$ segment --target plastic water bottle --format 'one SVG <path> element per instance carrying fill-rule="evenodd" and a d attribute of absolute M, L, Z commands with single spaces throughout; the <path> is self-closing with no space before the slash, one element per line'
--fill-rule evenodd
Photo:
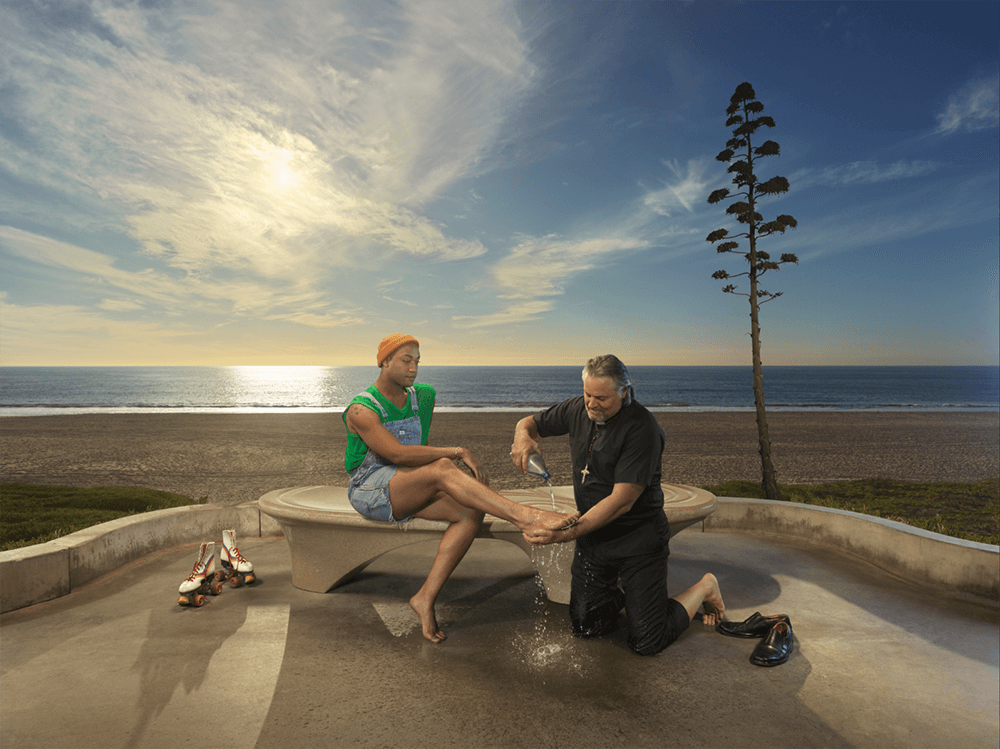
<path fill-rule="evenodd" d="M 550 474 L 547 470 L 543 457 L 537 452 L 533 452 L 529 457 L 527 463 L 527 470 L 526 472 L 540 477 L 546 481 L 550 481 Z"/>

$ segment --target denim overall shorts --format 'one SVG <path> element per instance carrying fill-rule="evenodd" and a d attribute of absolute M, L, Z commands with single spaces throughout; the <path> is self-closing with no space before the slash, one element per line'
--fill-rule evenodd
<path fill-rule="evenodd" d="M 397 520 L 393 517 L 389 494 L 389 483 L 399 468 L 369 448 L 362 464 L 349 473 L 348 497 L 351 504 L 363 517 L 373 520 L 405 523 L 412 519 L 412 515 L 402 520 Z M 368 392 L 360 393 L 372 402 L 380 413 L 383 426 L 404 445 L 420 445 L 422 437 L 422 430 L 415 388 L 408 388 L 410 405 L 414 415 L 403 420 L 388 421 L 389 415 L 380 402 Z"/>

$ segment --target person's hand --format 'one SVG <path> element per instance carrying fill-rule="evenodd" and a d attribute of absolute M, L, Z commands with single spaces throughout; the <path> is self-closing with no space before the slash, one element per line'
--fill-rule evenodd
<path fill-rule="evenodd" d="M 532 529 L 522 534 L 526 541 L 532 545 L 545 545 L 555 543 L 564 543 L 573 539 L 577 536 L 572 530 L 578 521 L 580 516 L 579 512 L 567 516 L 566 522 L 558 528 L 554 529 L 548 529 L 544 528 Z"/>
<path fill-rule="evenodd" d="M 538 442 L 526 436 L 517 436 L 511 447 L 511 455 L 513 464 L 523 473 L 527 472 L 528 464 L 528 459 L 532 453 L 537 452 L 541 454 Z"/>
<path fill-rule="evenodd" d="M 543 529 L 523 533 L 524 539 L 530 544 L 536 546 L 546 545 L 556 543 L 563 543 L 570 540 L 570 535 L 567 530 L 547 530 Z"/>
<path fill-rule="evenodd" d="M 470 451 L 465 448 L 459 448 L 457 458 L 461 460 L 472 472 L 474 478 L 485 486 L 489 486 L 489 480 L 484 467 L 481 464 Z"/>

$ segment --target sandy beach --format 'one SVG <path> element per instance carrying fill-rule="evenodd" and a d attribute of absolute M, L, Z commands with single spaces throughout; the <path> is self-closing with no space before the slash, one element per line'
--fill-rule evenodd
<path fill-rule="evenodd" d="M 343 467 L 344 429 L 340 414 L 195 414 L 185 413 L 17 417 L 0 419 L 0 467 L 3 481 L 76 486 L 144 486 L 229 505 L 254 499 L 273 489 L 309 485 L 347 485 Z M 972 481 L 1000 476 L 1000 417 L 997 413 L 777 412 L 768 414 L 774 460 L 780 483 L 819 483 L 845 479 L 884 478 L 918 481 Z M 752 413 L 713 412 L 709 413 L 657 413 L 668 439 L 663 462 L 664 481 L 705 486 L 732 479 L 759 480 L 755 417 Z M 539 480 L 516 472 L 508 457 L 514 424 L 527 413 L 437 413 L 431 430 L 431 444 L 464 446 L 472 450 L 486 467 L 493 489 L 534 487 Z M 547 463 L 556 484 L 570 484 L 568 446 L 564 437 L 543 441 Z"/>

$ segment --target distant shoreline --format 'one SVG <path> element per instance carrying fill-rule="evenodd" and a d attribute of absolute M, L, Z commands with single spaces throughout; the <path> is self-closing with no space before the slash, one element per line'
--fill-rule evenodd
<path fill-rule="evenodd" d="M 347 438 L 340 413 L 319 413 L 119 414 L 63 415 L 0 419 L 0 465 L 3 481 L 75 486 L 144 486 L 224 504 L 253 501 L 272 489 L 314 485 L 347 485 L 342 456 Z M 1000 477 L 1000 414 L 976 412 L 773 412 L 768 417 L 778 482 L 815 484 L 841 480 L 880 478 L 927 482 L 974 481 Z M 729 480 L 759 480 L 760 469 L 754 413 L 753 412 L 662 412 L 655 414 L 668 438 L 663 461 L 664 482 L 709 486 Z M 514 426 L 521 417 L 538 409 L 499 412 L 435 413 L 430 444 L 468 447 L 486 467 L 493 489 L 537 487 L 538 479 L 516 472 L 508 457 Z M 560 437 L 541 442 L 555 484 L 571 484 L 567 441 Z"/>
<path fill-rule="evenodd" d="M 372 367 L 197 367 L 0 368 L 0 417 L 95 414 L 337 413 L 372 382 Z M 871 367 L 830 366 L 816 367 L 773 367 L 765 368 L 766 398 L 770 412 L 895 412 L 969 411 L 1000 412 L 1000 368 L 955 366 Z M 580 394 L 580 368 L 572 366 L 500 366 L 483 367 L 422 365 L 419 380 L 436 388 L 438 413 L 508 413 L 542 408 Z M 637 366 L 630 368 L 640 402 L 653 411 L 667 413 L 753 413 L 754 407 L 750 366 Z"/>

